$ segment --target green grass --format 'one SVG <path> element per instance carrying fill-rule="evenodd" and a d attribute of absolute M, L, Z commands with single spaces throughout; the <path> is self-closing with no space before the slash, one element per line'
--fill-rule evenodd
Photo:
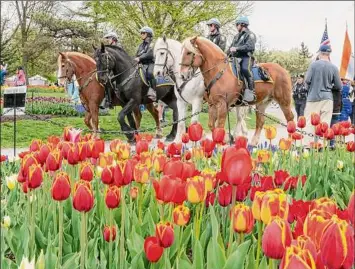
<path fill-rule="evenodd" d="M 46 97 L 58 97 L 65 98 L 63 97 L 69 98 L 67 94 L 66 93 L 56 92 L 45 92 L 47 93 L 41 92 L 34 92 L 33 97 L 37 97 L 41 96 Z M 32 93 L 30 92 L 28 92 L 27 95 L 28 98 L 31 98 L 32 97 Z"/>
<path fill-rule="evenodd" d="M 83 117 L 60 117 L 51 119 L 55 124 L 48 122 L 36 120 L 23 120 L 17 121 L 16 147 L 28 147 L 32 139 L 40 139 L 44 140 L 51 135 L 61 135 L 63 131 L 63 127 L 61 125 L 67 126 L 71 125 L 77 128 L 81 128 L 86 129 Z M 111 110 L 108 116 L 100 116 L 100 127 L 107 131 L 119 131 L 120 129 L 117 119 L 117 114 L 121 108 L 116 108 L 116 110 Z M 14 126 L 13 122 L 1 123 L 1 147 L 4 148 L 13 147 L 14 133 L 13 135 Z M 144 111 L 141 123 L 141 129 L 149 128 L 156 125 L 152 117 L 148 111 Z M 200 121 L 206 132 L 209 132 L 208 125 L 208 114 L 203 112 L 200 116 Z M 116 134 L 104 134 L 100 136 L 107 141 L 116 138 L 124 139 L 124 136 Z M 255 113 L 252 113 L 247 121 L 248 128 L 255 128 Z M 233 130 L 235 123 L 235 113 L 230 113 L 231 130 Z M 172 122 L 172 112 L 169 110 L 166 117 L 168 122 Z M 171 128 L 170 126 L 163 129 L 163 134 L 166 135 L 170 132 Z M 272 122 L 267 121 L 266 124 L 270 124 Z M 228 128 L 227 121 L 226 123 L 226 129 Z M 191 120 L 187 120 L 188 125 Z"/>

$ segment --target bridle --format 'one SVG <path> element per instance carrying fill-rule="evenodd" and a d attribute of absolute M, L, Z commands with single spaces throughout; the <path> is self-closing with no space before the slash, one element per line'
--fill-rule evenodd
<path fill-rule="evenodd" d="M 174 73 L 172 69 L 171 71 L 172 66 L 176 65 L 175 64 L 175 58 L 174 56 L 169 49 L 168 43 L 166 42 L 165 42 L 167 46 L 166 48 L 159 48 L 156 50 L 157 52 L 161 50 L 166 51 L 167 53 L 165 57 L 165 59 L 164 64 L 155 63 L 156 66 L 163 66 L 163 71 L 166 70 L 167 74 L 172 74 Z M 173 61 L 173 63 L 170 68 L 167 64 L 169 56 L 170 55 Z"/>
<path fill-rule="evenodd" d="M 181 66 L 185 66 L 190 68 L 187 70 L 191 72 L 192 70 L 192 75 L 194 75 L 196 71 L 198 68 L 199 67 L 194 67 L 193 64 L 195 60 L 196 53 L 190 51 L 191 55 L 191 59 L 189 64 L 181 63 L 180 64 Z M 202 55 L 198 55 L 202 58 L 203 61 L 204 59 Z"/>

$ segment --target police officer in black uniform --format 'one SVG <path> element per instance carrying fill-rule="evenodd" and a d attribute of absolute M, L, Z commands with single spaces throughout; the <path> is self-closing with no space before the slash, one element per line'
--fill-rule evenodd
<path fill-rule="evenodd" d="M 253 54 L 255 50 L 256 37 L 255 34 L 248 29 L 249 21 L 247 17 L 241 17 L 236 20 L 236 24 L 238 33 L 234 38 L 230 47 L 227 52 L 230 56 L 240 58 L 241 60 L 241 71 L 244 77 L 246 78 L 248 85 L 247 89 L 245 90 L 243 99 L 248 102 L 251 102 L 255 100 L 254 88 L 254 84 L 253 77 L 251 69 L 252 69 L 254 59 Z"/>
<path fill-rule="evenodd" d="M 210 33 L 207 38 L 218 46 L 224 51 L 225 51 L 226 45 L 226 37 L 220 33 L 220 30 L 221 24 L 219 20 L 215 18 L 211 18 L 207 23 Z"/>
<path fill-rule="evenodd" d="M 304 112 L 307 100 L 308 91 L 305 83 L 304 82 L 304 76 L 305 75 L 301 74 L 297 77 L 297 80 L 293 87 L 293 98 L 295 103 L 295 107 L 297 115 L 297 118 L 301 117 L 299 116 L 304 116 Z"/>
<path fill-rule="evenodd" d="M 141 38 L 143 41 L 139 46 L 138 50 L 137 51 L 135 60 L 143 65 L 144 70 L 146 70 L 147 80 L 149 81 L 151 88 L 155 90 L 156 83 L 155 80 L 153 73 L 154 67 L 154 43 L 152 42 L 153 36 L 154 35 L 153 31 L 150 27 L 146 26 L 140 29 Z"/>

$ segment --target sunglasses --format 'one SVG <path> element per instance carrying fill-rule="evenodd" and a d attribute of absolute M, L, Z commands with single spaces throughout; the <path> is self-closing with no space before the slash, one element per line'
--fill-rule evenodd
<path fill-rule="evenodd" d="M 142 32 L 139 34 L 143 35 L 147 33 L 146 32 Z"/>

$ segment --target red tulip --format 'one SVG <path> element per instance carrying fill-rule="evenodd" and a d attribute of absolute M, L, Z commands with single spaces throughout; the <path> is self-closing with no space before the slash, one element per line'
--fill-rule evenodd
<path fill-rule="evenodd" d="M 168 157 L 179 156 L 181 155 L 182 145 L 183 144 L 177 144 L 174 142 L 172 143 L 170 143 L 167 147 L 167 153 Z"/>
<path fill-rule="evenodd" d="M 243 136 L 237 136 L 235 139 L 235 147 L 236 149 L 243 148 L 247 148 L 248 142 L 248 138 Z"/>
<path fill-rule="evenodd" d="M 154 263 L 158 261 L 161 257 L 163 253 L 164 249 L 164 248 L 159 245 L 159 241 L 157 237 L 156 237 L 150 236 L 152 237 L 147 237 L 144 242 L 144 251 L 147 258 L 150 262 Z"/>
<path fill-rule="evenodd" d="M 67 152 L 67 158 L 68 164 L 73 165 L 75 165 L 79 163 L 80 159 L 79 153 L 79 149 L 77 144 L 76 144 L 72 146 L 71 145 Z"/>
<path fill-rule="evenodd" d="M 340 133 L 341 125 L 338 123 L 334 124 L 333 124 L 331 128 L 333 131 L 335 136 L 340 135 Z"/>
<path fill-rule="evenodd" d="M 108 185 L 113 183 L 114 179 L 114 167 L 110 166 L 112 167 L 107 167 L 103 168 L 102 172 L 101 173 L 101 179 L 103 183 Z"/>
<path fill-rule="evenodd" d="M 116 228 L 115 226 L 109 227 L 110 226 L 105 226 L 104 230 L 103 231 L 103 236 L 105 241 L 107 242 L 114 241 L 116 237 Z M 111 234 L 112 231 L 112 236 Z"/>
<path fill-rule="evenodd" d="M 191 152 L 192 151 L 187 150 L 189 151 L 185 151 L 184 158 L 184 160 L 189 161 L 190 160 L 192 156 L 190 155 L 192 155 Z"/>
<path fill-rule="evenodd" d="M 186 144 L 189 143 L 190 140 L 189 135 L 188 133 L 184 133 L 182 136 L 182 143 Z"/>
<path fill-rule="evenodd" d="M 321 258 L 325 266 L 330 269 L 339 269 L 346 268 L 351 269 L 354 263 L 354 230 L 346 221 L 338 219 L 339 218 L 335 215 L 331 218 L 331 222 L 324 232 L 320 242 L 320 246 Z"/>
<path fill-rule="evenodd" d="M 325 122 L 321 122 L 320 125 L 322 127 L 320 127 L 323 134 L 325 134 L 329 127 L 327 123 Z"/>
<path fill-rule="evenodd" d="M 334 139 L 334 135 L 335 137 L 334 132 L 331 128 L 328 128 L 326 132 L 325 131 L 325 135 L 324 135 L 326 139 L 330 140 Z"/>
<path fill-rule="evenodd" d="M 344 136 L 345 137 L 349 135 L 350 135 L 350 129 L 342 127 L 341 127 L 340 131 L 340 135 Z"/>
<path fill-rule="evenodd" d="M 311 116 L 311 123 L 313 126 L 317 126 L 320 122 L 320 115 L 316 113 L 312 113 Z"/>
<path fill-rule="evenodd" d="M 173 244 L 174 240 L 174 232 L 173 225 L 169 222 L 161 222 L 156 225 L 156 237 L 159 241 L 159 245 L 165 248 L 167 248 L 171 246 Z"/>
<path fill-rule="evenodd" d="M 176 183 L 176 189 L 175 194 L 172 200 L 173 203 L 178 205 L 183 203 L 187 198 L 186 195 L 186 190 L 185 192 L 186 186 L 186 182 L 181 180 L 182 179 L 177 178 L 175 179 Z"/>
<path fill-rule="evenodd" d="M 212 133 L 212 137 L 213 141 L 217 144 L 223 144 L 225 135 L 225 131 L 224 128 L 214 128 L 213 132 Z"/>
<path fill-rule="evenodd" d="M 34 189 L 39 187 L 42 184 L 43 180 L 43 170 L 42 170 L 40 165 L 36 164 L 34 164 L 29 167 L 28 178 L 28 186 L 30 189 Z"/>
<path fill-rule="evenodd" d="M 58 170 L 61 166 L 62 158 L 61 154 L 59 150 L 56 149 L 49 153 L 49 154 L 46 160 L 46 168 L 50 171 L 54 171 Z"/>
<path fill-rule="evenodd" d="M 191 141 L 196 142 L 200 140 L 201 140 L 203 133 L 203 129 L 200 123 L 194 122 L 196 123 L 192 123 L 188 128 L 188 134 Z"/>
<path fill-rule="evenodd" d="M 289 121 L 287 124 L 287 130 L 289 134 L 291 134 L 295 132 L 296 132 L 296 125 L 294 121 Z"/>
<path fill-rule="evenodd" d="M 236 193 L 236 201 L 243 202 L 246 198 L 251 187 L 251 182 L 245 182 L 244 184 L 238 185 Z"/>
<path fill-rule="evenodd" d="M 219 188 L 218 197 L 218 201 L 221 206 L 224 207 L 228 206 L 232 201 L 232 186 L 230 185 L 225 185 Z"/>
<path fill-rule="evenodd" d="M 205 201 L 205 205 L 207 209 L 210 205 L 214 205 L 216 195 L 214 194 L 216 193 L 211 192 L 207 192 L 207 195 Z"/>
<path fill-rule="evenodd" d="M 105 199 L 105 201 L 107 208 L 112 209 L 116 208 L 119 206 L 121 198 L 121 194 L 120 190 L 117 186 L 113 185 L 114 186 L 110 186 L 106 192 Z"/>
<path fill-rule="evenodd" d="M 205 186 L 205 183 L 202 177 L 198 176 L 191 178 L 188 179 L 186 186 L 186 195 L 187 199 L 190 203 L 195 204 L 199 203 L 205 200 L 207 194 Z"/>
<path fill-rule="evenodd" d="M 231 220 L 233 223 L 233 228 L 235 232 L 240 233 L 250 233 L 253 229 L 254 224 L 254 220 L 251 208 L 242 204 L 237 204 L 232 207 L 230 212 L 230 216 Z"/>
<path fill-rule="evenodd" d="M 353 225 L 354 227 L 355 221 L 355 216 L 354 212 L 355 208 L 355 191 L 353 191 L 350 197 L 347 210 L 348 211 L 348 215 L 350 223 L 354 224 Z"/>
<path fill-rule="evenodd" d="M 53 150 L 53 148 L 47 144 L 44 144 L 40 147 L 38 156 L 39 162 L 43 165 L 45 163 L 48 156 L 51 150 Z"/>
<path fill-rule="evenodd" d="M 288 219 L 289 223 L 293 223 L 297 218 L 298 217 L 302 219 L 304 221 L 308 213 L 310 212 L 311 208 L 311 201 L 296 200 L 292 200 L 294 201 L 289 205 L 289 214 Z"/>
<path fill-rule="evenodd" d="M 87 181 L 92 181 L 94 174 L 94 169 L 92 165 L 88 162 L 82 162 L 80 166 L 80 179 Z"/>
<path fill-rule="evenodd" d="M 274 180 L 276 185 L 278 186 L 282 186 L 286 181 L 289 176 L 290 176 L 288 172 L 284 170 L 276 170 L 278 171 L 274 171 Z"/>
<path fill-rule="evenodd" d="M 169 176 L 163 176 L 161 180 L 160 181 L 154 180 L 153 182 L 153 186 L 155 191 L 156 199 L 166 203 L 172 202 L 176 193 L 177 181 L 172 178 Z"/>
<path fill-rule="evenodd" d="M 292 238 L 291 230 L 288 222 L 283 219 L 276 217 L 270 224 L 266 226 L 265 230 L 262 237 L 262 248 L 264 253 L 268 258 L 275 259 L 281 259 L 285 252 L 286 247 L 290 246 Z"/>
<path fill-rule="evenodd" d="M 33 139 L 30 146 L 30 151 L 32 152 L 39 151 L 43 143 L 42 140 L 38 139 Z"/>
<path fill-rule="evenodd" d="M 249 176 L 252 170 L 252 163 L 251 158 L 248 152 L 243 148 L 236 150 L 236 152 L 228 159 L 226 159 L 226 162 L 224 167 L 222 167 L 223 171 L 223 172 L 226 176 L 227 181 L 232 185 L 239 185 L 244 183 L 244 182 Z"/>
<path fill-rule="evenodd" d="M 303 129 L 301 128 L 305 128 L 306 124 L 306 118 L 303 116 L 301 116 L 298 118 L 297 127 Z"/>
<path fill-rule="evenodd" d="M 27 195 L 28 191 L 28 182 L 27 181 L 22 184 L 22 189 L 23 193 L 26 193 Z"/>
<path fill-rule="evenodd" d="M 321 124 L 318 124 L 315 128 L 315 134 L 318 136 L 323 136 L 322 128 Z"/>
<path fill-rule="evenodd" d="M 337 209 L 337 205 L 335 201 L 327 197 L 324 197 L 313 200 L 311 208 L 311 210 L 317 209 L 318 210 L 323 210 L 333 215 L 334 214 L 336 214 Z"/>
<path fill-rule="evenodd" d="M 1 155 L 0 158 L 0 163 L 6 160 L 7 160 L 7 156 L 5 155 Z"/>
<path fill-rule="evenodd" d="M 351 122 L 349 121 L 342 121 L 338 123 L 342 126 L 342 127 L 347 128 L 347 129 L 351 127 Z"/>
<path fill-rule="evenodd" d="M 213 150 L 214 150 L 215 146 L 215 142 L 209 139 L 205 139 L 201 141 L 201 145 L 204 151 L 205 155 L 211 155 Z"/>
<path fill-rule="evenodd" d="M 34 155 L 31 152 L 30 154 L 26 154 L 23 158 L 21 162 L 22 173 L 23 173 L 24 178 L 26 178 L 28 174 L 29 167 L 34 164 L 38 164 L 38 162 Z"/>
<path fill-rule="evenodd" d="M 297 240 L 293 240 L 291 244 L 305 250 L 307 249 L 313 258 L 315 262 L 317 258 L 317 250 L 315 245 L 313 241 L 308 237 L 304 235 L 302 235 L 298 237 Z"/>
<path fill-rule="evenodd" d="M 303 135 L 297 132 L 293 133 L 292 132 L 291 138 L 294 140 L 301 140 L 303 137 Z"/>
<path fill-rule="evenodd" d="M 157 148 L 163 150 L 164 152 L 165 146 L 164 142 L 163 142 L 159 140 L 158 140 L 157 144 Z"/>
<path fill-rule="evenodd" d="M 91 210 L 93 206 L 94 202 L 94 198 L 92 188 L 90 182 L 81 180 L 77 182 L 76 183 L 74 187 L 73 202 L 73 207 L 78 211 L 83 212 L 87 212 Z"/>
<path fill-rule="evenodd" d="M 25 178 L 23 168 L 20 168 L 19 171 L 17 179 L 19 183 L 23 183 L 26 182 L 26 176 Z"/>
<path fill-rule="evenodd" d="M 52 185 L 51 192 L 52 198 L 57 201 L 61 201 L 65 200 L 69 197 L 71 192 L 71 188 L 70 179 L 67 173 L 63 172 L 58 172 L 60 173 L 56 174 L 55 178 Z"/>
<path fill-rule="evenodd" d="M 123 162 L 118 162 L 116 166 L 113 167 L 113 172 L 114 184 L 119 187 L 122 186 L 130 184 L 132 182 L 133 178 L 134 161 L 132 160 L 127 160 Z"/>
<path fill-rule="evenodd" d="M 349 141 L 348 143 L 347 141 L 346 148 L 348 152 L 355 152 L 355 142 L 353 141 Z"/>
<path fill-rule="evenodd" d="M 309 252 L 308 250 L 295 246 L 291 246 L 286 248 L 285 254 L 282 259 L 280 265 L 279 269 L 316 269 L 316 265 L 315 261 L 313 257 Z"/>
<path fill-rule="evenodd" d="M 136 151 L 137 155 L 139 155 L 143 152 L 147 152 L 149 149 L 149 143 L 145 140 L 141 140 L 136 143 Z"/>

